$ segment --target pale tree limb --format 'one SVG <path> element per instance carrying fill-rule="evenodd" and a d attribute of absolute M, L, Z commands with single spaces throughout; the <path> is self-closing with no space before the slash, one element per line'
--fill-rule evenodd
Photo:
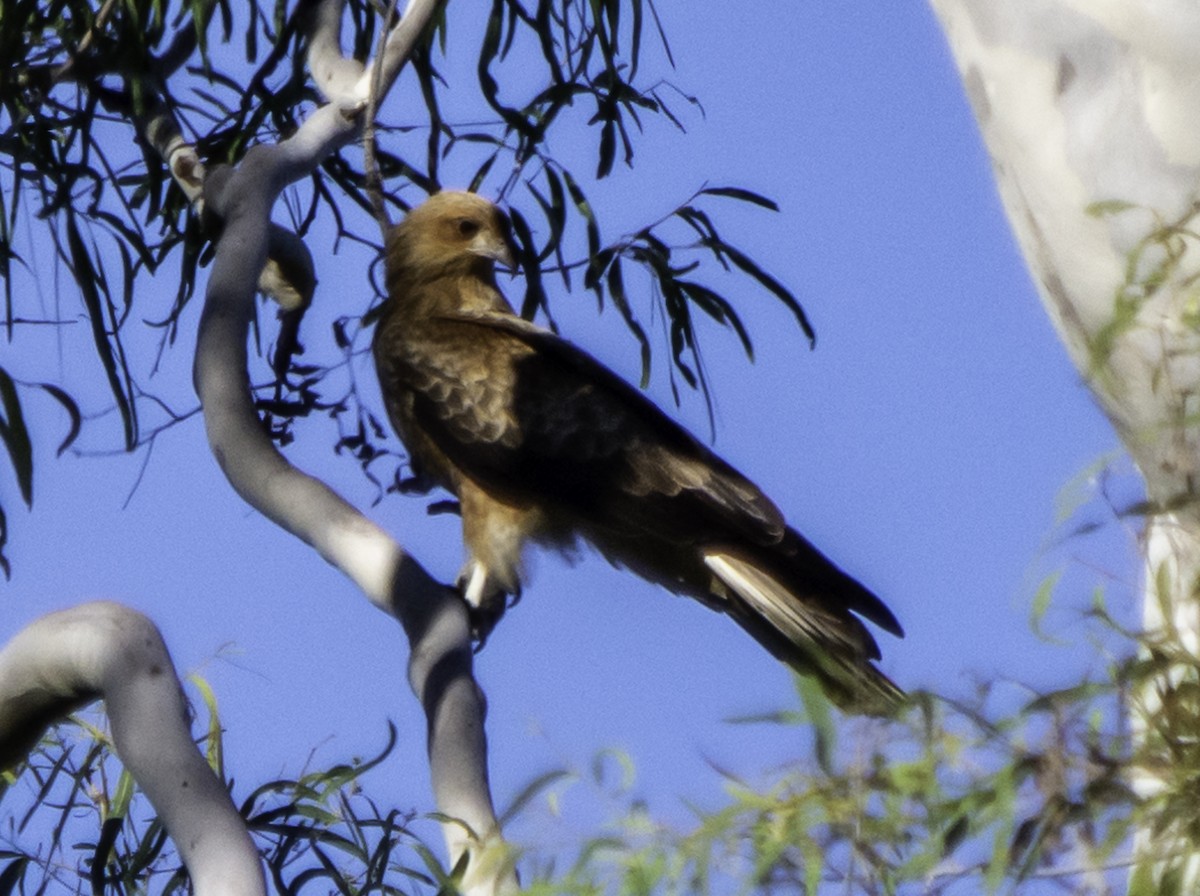
<path fill-rule="evenodd" d="M 267 260 L 258 276 L 257 288 L 276 302 L 284 312 L 297 312 L 307 308 L 312 298 L 316 283 L 312 256 L 305 243 L 292 231 L 272 223 L 270 229 Z M 143 137 L 165 162 L 172 177 L 198 216 L 206 214 L 204 193 L 208 172 L 194 145 L 186 140 L 172 111 L 163 102 L 153 102 L 145 113 L 137 117 L 136 124 Z M 222 221 L 209 209 L 207 215 L 209 229 L 219 232 Z"/>
<path fill-rule="evenodd" d="M 340 57 L 335 34 L 342 4 L 329 0 L 317 6 L 310 69 L 329 101 L 314 112 L 288 140 L 251 149 L 237 169 L 216 169 L 205 179 L 204 207 L 222 222 L 199 330 L 194 375 L 212 451 L 233 487 L 254 508 L 313 547 L 325 559 L 346 573 L 374 604 L 400 620 L 411 644 L 409 679 L 427 714 L 429 757 L 435 795 L 452 864 L 467 860 L 462 892 L 477 896 L 515 891 L 516 878 L 500 836 L 488 785 L 484 697 L 473 676 L 473 659 L 466 608 L 455 592 L 433 580 L 391 537 L 319 480 L 296 469 L 274 448 L 256 412 L 249 386 L 247 345 L 257 280 L 267 260 L 272 230 L 269 214 L 282 188 L 314 171 L 323 159 L 358 137 L 367 96 L 362 90 L 372 71 Z M 412 52 L 412 35 L 421 32 L 439 4 L 415 0 L 395 28 L 396 44 Z M 405 58 L 385 49 L 381 81 L 391 84 Z"/>
<path fill-rule="evenodd" d="M 339 0 L 319 0 L 310 4 L 310 20 L 308 54 L 308 68 L 321 97 L 327 102 L 342 102 L 353 93 L 356 85 L 364 70 L 363 63 L 343 55 L 340 43 L 340 32 L 343 19 L 344 3 Z"/>
<path fill-rule="evenodd" d="M 104 699 L 116 754 L 154 806 L 186 865 L 197 896 L 261 896 L 266 893 L 259 855 L 227 791 L 197 749 L 191 735 L 187 705 L 166 646 L 154 624 L 142 614 L 113 602 L 94 602 L 44 616 L 27 626 L 0 649 L 0 769 L 21 761 L 52 723 L 96 699 Z"/>
<path fill-rule="evenodd" d="M 389 33 L 383 52 L 360 78 L 356 89 L 365 99 L 377 82 L 380 99 L 389 92 L 401 69 L 410 57 L 428 23 L 442 4 L 437 0 L 409 0 L 404 14 L 396 25 Z M 378 76 L 374 71 L 377 66 L 379 70 Z"/>
<path fill-rule="evenodd" d="M 1049 315 L 1077 367 L 1100 402 L 1142 474 L 1151 506 L 1144 539 L 1143 621 L 1147 640 L 1166 654 L 1190 658 L 1141 690 L 1132 720 L 1144 763 L 1132 782 L 1140 796 L 1151 798 L 1168 791 L 1171 765 L 1155 761 L 1169 743 L 1195 742 L 1198 723 L 1196 709 L 1170 697 L 1186 674 L 1195 677 L 1195 658 L 1200 656 L 1200 342 L 1195 305 L 1200 256 L 1195 229 L 1200 199 L 1200 54 L 1200 7 L 1187 0 L 1006 0 L 930 0 L 946 34 L 990 154 L 1006 212 Z M 1182 874 L 1182 892 L 1196 892 L 1200 883 L 1200 847 L 1170 825 L 1153 836 L 1143 831 L 1137 844 L 1144 874 Z M 1167 855 L 1186 855 L 1183 861 L 1160 861 Z"/>
<path fill-rule="evenodd" d="M 422 34 L 443 4 L 445 0 L 409 0 L 401 19 L 389 31 L 381 53 L 367 67 L 342 55 L 339 38 L 344 0 L 321 0 L 313 11 L 313 22 L 309 53 L 309 68 L 318 89 L 327 102 L 341 105 L 348 112 L 364 109 L 371 92 L 378 85 L 378 101 L 387 95 L 403 67 L 408 61 Z"/>

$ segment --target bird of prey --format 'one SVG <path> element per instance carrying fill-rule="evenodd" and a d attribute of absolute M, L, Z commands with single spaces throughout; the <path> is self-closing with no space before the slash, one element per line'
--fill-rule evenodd
<path fill-rule="evenodd" d="M 459 581 L 481 638 L 521 589 L 523 547 L 531 543 L 569 551 L 581 537 L 616 565 L 727 614 L 768 650 L 800 673 L 815 676 L 833 701 L 850 711 L 887 712 L 903 693 L 872 664 L 880 650 L 859 616 L 898 636 L 903 632 L 894 615 L 876 596 L 838 568 L 793 528 L 760 489 L 663 413 L 637 390 L 576 346 L 516 315 L 496 285 L 494 265 L 513 266 L 509 222 L 501 209 L 474 193 L 444 192 L 434 195 L 389 232 L 386 248 L 386 293 L 372 345 L 385 407 L 419 477 L 449 490 L 459 501 L 467 560 Z"/>

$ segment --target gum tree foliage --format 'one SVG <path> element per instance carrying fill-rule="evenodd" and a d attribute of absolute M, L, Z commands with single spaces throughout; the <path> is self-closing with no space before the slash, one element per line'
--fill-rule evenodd
<path fill-rule="evenodd" d="M 1181 743 L 1174 804 L 1142 803 L 1125 782 L 1135 748 L 1121 720 L 1121 706 L 1162 667 L 1138 655 L 1136 638 L 1111 619 L 1100 590 L 1086 619 L 1073 619 L 1109 657 L 1091 679 L 1055 692 L 1035 695 L 1015 685 L 982 685 L 972 700 L 955 702 L 918 693 L 900 721 L 840 722 L 817 692 L 801 686 L 795 706 L 734 723 L 777 726 L 781 736 L 803 745 L 788 765 L 751 777 L 726 769 L 724 804 L 696 811 L 691 824 L 664 823 L 639 797 L 635 762 L 613 752 L 598 754 L 588 769 L 553 772 L 531 782 L 502 816 L 555 825 L 553 805 L 564 797 L 593 801 L 609 819 L 575 847 L 553 851 L 532 843 L 516 844 L 525 892 L 542 896 L 621 894 L 925 894 L 1115 894 L 1125 892 L 1135 826 L 1186 811 L 1197 765 L 1192 747 Z M 0 832 L 0 892 L 134 892 L 147 886 L 160 893 L 187 893 L 187 873 L 158 822 L 112 756 L 107 735 L 86 717 L 58 727 L 32 755 L 19 776 L 8 776 L 4 827 Z M 232 795 L 264 859 L 268 879 L 277 892 L 429 894 L 453 891 L 458 879 L 427 840 L 428 822 L 409 808 L 388 806 L 359 781 L 391 748 L 392 738 L 381 731 L 379 754 L 306 771 L 299 778 L 235 784 Z M 202 746 L 214 769 L 222 769 L 221 729 L 212 692 L 193 680 L 208 722 Z"/>
<path fill-rule="evenodd" d="M 1030 623 L 1047 639 L 1084 639 L 1100 658 L 1086 679 L 1040 694 L 1016 681 L 980 683 L 973 695 L 956 700 L 915 693 L 906 712 L 894 721 L 840 719 L 815 690 L 800 684 L 795 705 L 731 723 L 775 726 L 797 749 L 792 761 L 766 772 L 719 768 L 727 796 L 716 806 L 696 807 L 691 823 L 665 822 L 640 798 L 635 760 L 611 751 L 598 754 L 589 768 L 562 770 L 532 781 L 500 816 L 506 824 L 519 817 L 535 839 L 514 844 L 525 891 L 536 894 L 870 894 L 1054 894 L 1185 893 L 1177 884 L 1127 886 L 1136 857 L 1131 835 L 1142 826 L 1160 830 L 1195 816 L 1194 785 L 1200 763 L 1192 739 L 1169 740 L 1175 760 L 1168 789 L 1159 799 L 1141 800 L 1128 783 L 1140 749 L 1125 722 L 1129 701 L 1168 667 L 1188 660 L 1122 626 L 1107 607 L 1130 599 L 1106 578 L 1094 586 L 1090 608 L 1052 621 L 1046 610 L 1059 592 L 1084 588 L 1111 556 L 1111 546 L 1088 538 L 1114 522 L 1123 526 L 1141 510 L 1112 504 L 1110 471 L 1084 477 L 1102 486 L 1062 512 L 1057 569 L 1046 578 L 1034 601 Z M 5 816 L 0 830 L 0 892 L 132 892 L 148 885 L 156 892 L 186 892 L 187 873 L 153 813 L 112 756 L 111 740 L 94 716 L 57 727 L 19 771 L 3 777 Z M 455 891 L 460 872 L 445 867 L 428 839 L 430 820 L 410 808 L 387 805 L 363 778 L 391 749 L 392 737 L 380 731 L 378 754 L 308 770 L 296 779 L 230 782 L 234 802 L 263 857 L 269 882 L 279 892 L 430 894 Z M 559 825 L 553 807 L 565 799 L 592 801 L 606 821 L 574 847 L 547 849 L 535 840 L 539 827 Z M 207 722 L 201 744 L 209 763 L 223 778 L 223 750 L 215 697 L 202 681 L 192 679 L 197 715 Z"/>
<path fill-rule="evenodd" d="M 19 0 L 0 10 L 0 143 L 0 302 L 0 340 L 17 347 L 30 332 L 80 315 L 90 329 L 90 358 L 72 362 L 105 384 L 107 396 L 80 397 L 75 382 L 18 381 L 0 365 L 0 439 L 7 455 L 3 502 L 33 502 L 33 451 L 22 399 L 36 389 L 51 395 L 64 408 L 59 453 L 71 447 L 84 424 L 103 410 L 105 447 L 137 452 L 161 429 L 195 409 L 189 394 L 160 394 L 152 377 L 163 355 L 190 341 L 179 330 L 180 315 L 195 297 L 222 221 L 197 214 L 173 182 L 146 128 L 164 108 L 175 116 L 207 166 L 238 163 L 252 145 L 292 134 L 317 99 L 304 59 L 310 17 L 317 3 L 123 0 Z M 813 334 L 795 296 L 720 232 L 713 216 L 722 202 L 739 201 L 774 209 L 771 200 L 734 187 L 696 183 L 697 191 L 659 219 L 614 235 L 604 225 L 603 182 L 618 165 L 633 164 L 637 137 L 645 127 L 682 127 L 681 115 L 699 104 L 667 81 L 645 75 L 644 56 L 661 72 L 672 56 L 653 4 L 644 0 L 495 0 L 488 6 L 443 10 L 410 61 L 417 103 L 384 109 L 374 156 L 393 217 L 438 188 L 468 186 L 504 201 L 511 212 L 524 280 L 521 313 L 550 315 L 547 280 L 562 282 L 554 291 L 586 290 L 622 315 L 648 373 L 653 343 L 643 324 L 652 309 L 639 297 L 650 296 L 669 322 L 664 343 L 675 372 L 686 386 L 706 390 L 692 319 L 699 312 L 729 326 L 750 353 L 750 336 L 733 305 L 711 279 L 718 267 L 737 272 L 789 306 L 809 340 Z M 262 321 L 262 341 L 273 344 L 257 376 L 256 400 L 278 443 L 290 441 L 296 418 L 326 411 L 338 419 L 337 446 L 370 467 L 389 449 L 385 425 L 341 386 L 322 388 L 328 367 L 303 363 L 295 355 L 301 310 L 284 314 L 281 327 Z M 375 244 L 362 154 L 353 146 L 330 157 L 287 197 L 291 226 L 306 241 L 319 230 L 326 249 L 360 241 Z M 443 114 L 449 85 L 439 73 L 451 56 L 475 60 L 475 89 L 466 121 Z M 60 292 L 58 313 L 45 320 L 14 286 L 22 275 L 46 278 L 49 263 L 76 285 Z M 362 0 L 348 3 L 343 41 L 358 59 L 378 43 L 381 15 Z M 348 353 L 363 346 L 363 309 L 323 332 L 304 332 L 305 341 L 331 340 Z M 549 148 L 553 134 L 582 129 L 592 146 L 592 159 L 562 159 Z M 32 260 L 28 238 L 53 246 L 53 262 Z M 0 502 L 0 565 L 8 572 L 5 520 Z M 174 296 L 167 306 L 147 300 L 150 283 Z M 631 275 L 649 278 L 650 288 L 625 289 Z M 130 351 L 136 342 L 157 345 L 157 352 Z M 471 85 L 453 84 L 457 98 Z"/>

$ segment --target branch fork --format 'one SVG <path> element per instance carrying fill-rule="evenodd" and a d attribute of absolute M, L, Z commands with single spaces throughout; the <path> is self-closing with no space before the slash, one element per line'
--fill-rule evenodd
<path fill-rule="evenodd" d="M 308 66 L 327 103 L 310 115 L 292 137 L 279 143 L 255 147 L 237 168 L 214 172 L 205 183 L 203 200 L 223 223 L 201 317 L 193 378 L 202 403 L 210 447 L 234 489 L 254 508 L 308 544 L 353 580 L 371 602 L 400 621 L 410 642 L 409 681 L 427 713 L 428 750 L 434 791 L 452 867 L 467 857 L 463 891 L 470 896 L 493 896 L 518 889 L 511 863 L 490 860 L 501 842 L 487 777 L 484 696 L 473 675 L 471 641 L 465 605 L 452 590 L 434 580 L 398 543 L 322 482 L 296 469 L 278 452 L 262 428 L 250 394 L 246 348 L 257 283 L 270 255 L 271 239 L 284 240 L 270 222 L 270 211 L 282 188 L 313 171 L 324 159 L 359 136 L 373 83 L 379 83 L 381 95 L 392 85 L 438 5 L 437 0 L 414 0 L 389 35 L 382 52 L 368 67 L 341 55 L 337 37 L 342 11 L 341 0 L 326 0 L 316 7 Z"/>

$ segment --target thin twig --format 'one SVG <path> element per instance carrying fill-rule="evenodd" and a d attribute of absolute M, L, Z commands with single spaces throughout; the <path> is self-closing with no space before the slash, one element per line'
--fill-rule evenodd
<path fill-rule="evenodd" d="M 376 157 L 376 118 L 382 83 L 383 67 L 381 63 L 396 14 L 397 0 L 390 0 L 382 24 L 375 56 L 376 63 L 372 68 L 372 80 L 364 115 L 363 132 L 364 171 L 366 193 L 371 204 L 374 216 L 384 237 L 392 225 L 384 201 L 381 172 Z"/>
<path fill-rule="evenodd" d="M 87 50 L 93 41 L 95 35 L 106 23 L 108 18 L 117 4 L 117 0 L 106 0 L 97 15 L 93 23 L 80 41 L 78 46 L 61 65 L 54 69 L 51 75 L 49 87 L 52 87 L 68 75 L 73 68 L 76 62 Z"/>

